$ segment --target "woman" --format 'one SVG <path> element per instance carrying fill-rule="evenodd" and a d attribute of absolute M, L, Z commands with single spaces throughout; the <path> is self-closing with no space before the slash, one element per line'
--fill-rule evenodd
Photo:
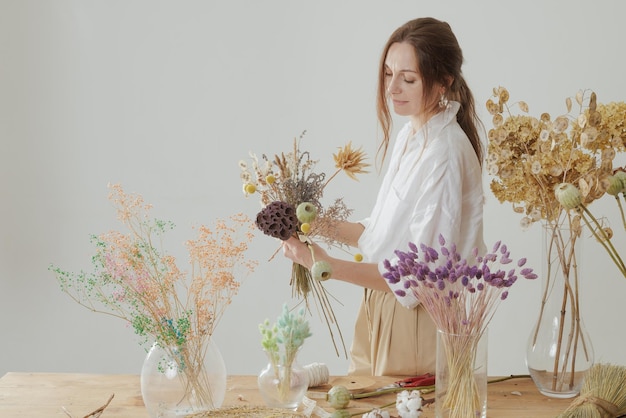
<path fill-rule="evenodd" d="M 350 374 L 385 375 L 417 375 L 435 370 L 436 329 L 431 319 L 411 294 L 398 300 L 381 274 L 385 272 L 383 262 L 386 258 L 394 263 L 394 249 L 407 250 L 409 242 L 437 247 L 439 233 L 450 243 L 456 243 L 460 255 L 469 256 L 474 248 L 484 251 L 483 233 L 482 150 L 478 129 L 473 96 L 461 74 L 462 52 L 449 24 L 430 18 L 419 18 L 406 23 L 393 33 L 384 48 L 380 64 L 377 109 L 383 135 L 380 150 L 384 161 L 388 150 L 392 125 L 389 103 L 397 115 L 408 117 L 408 121 L 398 134 L 391 153 L 389 164 L 370 217 L 359 223 L 343 223 L 337 227 L 337 238 L 349 245 L 357 246 L 364 256 L 364 263 L 357 263 L 332 257 L 319 246 L 314 245 L 315 259 L 328 261 L 332 268 L 332 278 L 365 287 L 365 293 L 357 319 L 351 353 Z M 313 262 L 311 254 L 304 244 L 293 238 L 283 242 L 283 252 L 288 258 L 309 268 Z"/>

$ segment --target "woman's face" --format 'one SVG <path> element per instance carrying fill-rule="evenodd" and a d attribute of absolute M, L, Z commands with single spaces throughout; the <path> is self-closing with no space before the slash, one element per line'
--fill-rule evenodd
<path fill-rule="evenodd" d="M 421 75 L 418 70 L 418 64 L 414 49 L 409 43 L 402 42 L 392 44 L 389 49 L 385 61 L 385 80 L 388 96 L 393 105 L 395 113 L 402 116 L 407 116 L 419 119 L 424 119 L 425 115 L 425 109 L 423 84 Z"/>

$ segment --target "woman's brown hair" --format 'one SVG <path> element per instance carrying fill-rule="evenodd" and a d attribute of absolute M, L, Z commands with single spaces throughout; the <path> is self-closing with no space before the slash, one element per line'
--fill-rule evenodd
<path fill-rule="evenodd" d="M 380 61 L 377 100 L 377 116 L 383 132 L 383 139 L 379 149 L 382 153 L 382 162 L 385 158 L 389 144 L 392 125 L 392 118 L 389 110 L 385 79 L 385 62 L 390 46 L 395 43 L 404 42 L 413 46 L 417 58 L 418 68 L 422 78 L 425 98 L 433 96 L 433 92 L 437 84 L 446 86 L 446 99 L 460 102 L 460 108 L 457 114 L 457 121 L 469 139 L 481 165 L 483 160 L 483 149 L 477 127 L 480 122 L 476 113 L 473 95 L 462 75 L 461 67 L 463 62 L 463 54 L 457 40 L 448 23 L 432 18 L 417 18 L 406 23 L 394 31 L 385 45 Z"/>

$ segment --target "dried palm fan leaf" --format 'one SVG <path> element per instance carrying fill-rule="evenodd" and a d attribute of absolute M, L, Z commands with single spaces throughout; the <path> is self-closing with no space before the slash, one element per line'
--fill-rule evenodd
<path fill-rule="evenodd" d="M 595 364 L 588 372 L 583 383 L 580 394 L 564 412 L 556 418 L 614 418 L 626 416 L 626 367 L 617 365 L 605 364 Z"/>

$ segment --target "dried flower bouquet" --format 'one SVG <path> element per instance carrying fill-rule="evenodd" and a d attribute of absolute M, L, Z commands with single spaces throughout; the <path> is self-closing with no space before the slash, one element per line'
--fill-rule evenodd
<path fill-rule="evenodd" d="M 314 239 L 323 242 L 329 246 L 345 250 L 345 246 L 334 233 L 337 224 L 347 220 L 352 211 L 346 206 L 342 198 L 336 199 L 331 205 L 323 206 L 322 200 L 326 186 L 341 172 L 356 180 L 358 174 L 367 173 L 364 152 L 360 149 L 353 149 L 350 143 L 339 149 L 338 153 L 333 155 L 336 171 L 327 178 L 326 174 L 313 171 L 317 162 L 311 158 L 309 152 L 300 150 L 299 143 L 304 133 L 298 139 L 294 139 L 293 150 L 286 154 L 275 155 L 272 161 L 264 153 L 260 159 L 251 153 L 252 162 L 251 167 L 244 161 L 239 162 L 244 195 L 259 194 L 262 208 L 256 218 L 256 226 L 267 235 L 282 240 L 297 237 L 304 242 L 309 243 Z M 342 334 L 335 317 L 329 295 L 322 282 L 330 277 L 332 273 L 327 262 L 317 261 L 310 270 L 296 263 L 292 265 L 291 284 L 294 296 L 302 299 L 308 308 L 311 295 L 318 310 L 324 318 L 333 341 L 336 352 L 339 353 L 333 327 L 337 330 L 345 356 L 347 353 Z M 358 253 L 354 259 L 360 261 L 361 257 Z"/>

